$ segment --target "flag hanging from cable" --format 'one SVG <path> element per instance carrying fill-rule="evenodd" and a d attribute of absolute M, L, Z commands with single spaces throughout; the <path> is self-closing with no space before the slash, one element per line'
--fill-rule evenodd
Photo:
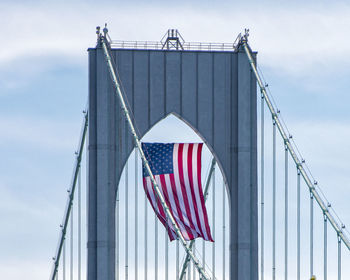
<path fill-rule="evenodd" d="M 201 236 L 204 240 L 213 241 L 210 231 L 209 223 L 203 195 L 201 180 L 201 155 L 203 143 L 142 143 L 142 148 L 147 159 L 155 179 L 170 211 L 185 240 L 192 240 Z M 170 240 L 176 239 L 176 234 L 171 222 L 167 217 L 162 205 L 156 194 L 149 175 L 143 165 L 143 185 L 148 199 L 158 218 L 167 230 Z"/>

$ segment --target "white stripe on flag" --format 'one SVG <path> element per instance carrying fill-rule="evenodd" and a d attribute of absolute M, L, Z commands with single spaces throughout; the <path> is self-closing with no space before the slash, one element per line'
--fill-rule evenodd
<path fill-rule="evenodd" d="M 191 186 L 189 180 L 189 176 L 193 175 L 188 173 L 188 170 L 189 172 L 187 161 L 188 163 L 188 152 L 189 144 L 184 144 L 183 147 L 182 164 L 183 162 L 183 174 L 186 191 L 189 203 L 191 213 L 192 221 L 196 230 L 196 231 L 200 236 L 201 234 L 201 233 L 199 229 L 197 221 L 195 208 L 194 205 L 197 202 L 192 197 Z"/>
<path fill-rule="evenodd" d="M 176 239 L 176 234 L 171 222 L 168 218 L 165 212 L 164 207 L 163 210 L 164 215 L 161 215 L 161 212 L 159 212 L 159 215 L 164 216 L 164 221 L 166 224 L 167 229 L 169 229 L 169 232 L 171 236 L 175 239 Z M 157 184 L 160 188 L 159 188 L 161 193 L 163 197 L 164 199 L 165 197 L 164 193 L 163 188 L 166 187 L 161 184 L 160 176 L 164 176 L 162 175 L 155 175 L 155 179 Z M 172 212 L 172 208 L 171 210 L 168 204 L 168 206 L 170 211 Z"/>
<path fill-rule="evenodd" d="M 198 215 L 200 219 L 200 224 L 204 237 L 205 240 L 209 240 L 208 234 L 206 230 L 205 223 L 204 214 L 200 197 L 198 182 L 198 176 L 201 176 L 201 174 L 198 174 L 197 164 L 198 148 L 199 144 L 194 144 L 193 147 L 192 156 L 193 180 L 193 184 L 195 195 L 196 202 L 198 211 Z"/>
<path fill-rule="evenodd" d="M 170 204 L 171 204 L 169 208 L 173 209 L 172 210 L 173 215 L 176 220 L 181 232 L 186 240 L 189 240 L 189 236 L 182 220 L 181 220 L 177 210 L 176 204 L 172 188 L 171 189 L 171 184 L 169 174 L 165 174 L 164 176 L 166 184 L 166 186 L 169 197 Z"/>
<path fill-rule="evenodd" d="M 212 240 L 203 194 L 201 183 L 201 156 L 202 144 L 194 143 L 187 144 L 173 144 L 173 173 L 169 174 L 164 173 L 154 176 L 155 180 L 169 210 L 181 232 L 185 240 L 191 240 L 200 236 L 205 240 Z M 176 238 L 175 230 L 172 224 L 168 218 L 163 207 L 160 202 L 149 175 L 144 178 L 144 188 L 153 209 L 163 225 L 166 227 L 171 240 Z"/>
<path fill-rule="evenodd" d="M 173 157 L 173 166 L 174 178 L 176 187 L 177 195 L 179 199 L 180 206 L 182 210 L 182 214 L 184 218 L 184 223 L 190 228 L 191 232 L 194 237 L 197 237 L 198 235 L 192 228 L 192 226 L 190 222 L 190 220 L 187 214 L 185 203 L 183 195 L 179 176 L 178 159 L 178 152 L 179 144 L 174 144 Z"/>

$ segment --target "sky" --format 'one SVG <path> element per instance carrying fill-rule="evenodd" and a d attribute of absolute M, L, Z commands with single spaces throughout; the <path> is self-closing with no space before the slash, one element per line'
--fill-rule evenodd
<path fill-rule="evenodd" d="M 96 42 L 95 27 L 107 22 L 111 38 L 121 40 L 160 40 L 168 28 L 177 28 L 187 42 L 233 42 L 238 34 L 246 28 L 250 29 L 249 42 L 253 50 L 259 51 L 257 60 L 285 122 L 323 192 L 345 224 L 350 225 L 350 210 L 348 200 L 350 167 L 349 162 L 350 113 L 348 106 L 350 99 L 350 40 L 347 35 L 350 27 L 350 5 L 345 1 L 294 1 L 290 3 L 283 1 L 253 1 L 237 2 L 220 0 L 216 1 L 124 1 L 4 1 L 0 2 L 0 22 L 2 29 L 0 59 L 0 243 L 0 275 L 3 279 L 44 279 L 50 275 L 51 259 L 55 252 L 59 227 L 63 214 L 74 161 L 74 154 L 78 141 L 83 111 L 86 105 L 88 88 L 87 48 L 94 47 Z"/>

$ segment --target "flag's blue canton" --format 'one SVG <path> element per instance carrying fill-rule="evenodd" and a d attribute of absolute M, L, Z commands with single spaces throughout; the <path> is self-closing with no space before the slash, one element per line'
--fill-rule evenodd
<path fill-rule="evenodd" d="M 151 143 L 142 143 L 142 148 L 146 157 L 149 162 L 153 175 L 168 174 L 173 173 L 173 148 L 174 144 Z M 143 165 L 143 177 L 147 177 L 149 175 Z"/>

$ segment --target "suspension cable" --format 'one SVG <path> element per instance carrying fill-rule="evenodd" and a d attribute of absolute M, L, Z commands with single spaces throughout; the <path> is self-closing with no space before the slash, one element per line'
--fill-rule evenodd
<path fill-rule="evenodd" d="M 168 265 L 169 267 L 168 255 L 169 247 L 169 243 L 168 239 L 167 230 L 165 230 L 165 261 L 164 259 L 165 263 L 165 280 L 168 280 L 169 270 Z"/>
<path fill-rule="evenodd" d="M 66 280 L 66 244 L 64 241 L 63 248 L 63 280 Z"/>
<path fill-rule="evenodd" d="M 119 197 L 120 193 L 119 188 L 118 188 L 116 196 L 116 280 L 119 280 L 120 268 L 120 244 L 119 240 L 120 234 L 120 199 Z"/>
<path fill-rule="evenodd" d="M 215 185 L 215 165 L 214 168 L 212 178 L 212 236 L 214 240 L 215 238 L 215 199 L 216 188 Z M 215 279 L 215 242 L 213 242 L 212 245 L 212 278 Z"/>
<path fill-rule="evenodd" d="M 300 171 L 298 168 L 297 173 L 297 280 L 300 280 Z"/>
<path fill-rule="evenodd" d="M 135 202 L 136 200 L 135 207 L 135 257 L 135 280 L 138 280 L 138 153 L 136 147 L 135 149 L 135 193 Z"/>
<path fill-rule="evenodd" d="M 295 151 L 292 141 L 289 141 L 289 135 L 287 135 L 285 126 L 283 126 L 275 108 L 272 104 L 268 95 L 265 87 L 262 82 L 260 75 L 258 74 L 256 66 L 251 54 L 250 48 L 247 41 L 248 33 L 246 33 L 241 39 L 240 45 L 243 47 L 248 58 L 250 66 L 253 71 L 258 83 L 261 93 L 264 95 L 267 106 L 269 109 L 273 119 L 276 123 L 278 129 L 296 166 L 300 171 L 303 178 L 310 191 L 320 207 L 322 211 L 326 216 L 328 220 L 336 232 L 349 250 L 350 250 L 350 243 L 349 239 L 345 234 L 342 229 L 342 228 L 337 222 L 333 215 L 328 210 L 327 206 L 322 199 L 319 193 L 315 187 L 306 171 L 303 166 L 303 161 L 299 159 L 298 155 Z"/>
<path fill-rule="evenodd" d="M 81 231 L 82 220 L 81 203 L 81 197 L 82 199 L 81 190 L 81 170 L 79 171 L 78 184 L 78 280 L 81 280 L 81 236 L 82 238 Z"/>
<path fill-rule="evenodd" d="M 198 259 L 196 258 L 191 249 L 184 238 L 169 209 L 159 187 L 155 179 L 149 164 L 142 149 L 140 140 L 136 132 L 132 121 L 130 117 L 129 111 L 126 106 L 123 95 L 120 89 L 119 83 L 116 76 L 114 69 L 112 65 L 111 58 L 107 47 L 108 41 L 107 43 L 106 35 L 108 31 L 107 28 L 104 28 L 104 36 L 100 35 L 100 39 L 110 74 L 115 87 L 116 92 L 118 97 L 123 111 L 127 121 L 135 142 L 139 151 L 144 165 L 147 172 L 150 177 L 152 184 L 157 196 L 160 201 L 163 208 L 174 229 L 176 234 L 180 240 L 185 250 L 190 256 L 196 267 L 198 271 L 204 279 L 209 280 L 210 278 L 207 274 L 204 269 L 200 264 Z"/>
<path fill-rule="evenodd" d="M 73 266 L 74 246 L 74 238 L 73 240 L 74 234 L 74 214 L 73 209 L 72 207 L 71 213 L 71 217 L 70 223 L 71 221 L 70 230 L 70 280 L 73 280 Z"/>
<path fill-rule="evenodd" d="M 154 266 L 155 272 L 155 280 L 158 280 L 158 219 L 157 215 L 154 215 L 155 226 L 154 231 L 155 231 L 154 238 L 154 253 L 155 251 L 154 258 L 154 262 L 155 268 Z"/>
<path fill-rule="evenodd" d="M 63 219 L 63 222 L 60 227 L 61 227 L 60 235 L 55 257 L 53 258 L 54 262 L 52 270 L 50 279 L 55 280 L 55 276 L 56 276 L 62 251 L 67 229 L 73 202 L 76 185 L 81 164 L 82 155 L 84 147 L 87 130 L 88 124 L 88 110 L 83 111 L 84 116 L 83 117 L 83 121 L 78 148 L 78 150 L 76 153 L 75 165 L 74 166 L 72 178 L 71 185 L 70 189 L 68 191 L 69 195 L 68 196 L 67 203 Z"/>
<path fill-rule="evenodd" d="M 337 237 L 338 245 L 338 280 L 341 280 L 341 239 L 339 238 L 339 234 Z"/>
<path fill-rule="evenodd" d="M 324 278 L 322 279 L 327 280 L 327 218 L 324 214 Z"/>
<path fill-rule="evenodd" d="M 179 241 L 177 238 L 176 243 L 176 280 L 179 279 Z"/>
<path fill-rule="evenodd" d="M 272 146 L 273 154 L 273 168 L 272 172 L 273 182 L 272 203 L 272 279 L 275 280 L 276 278 L 276 124 L 274 120 L 273 123 L 273 148 Z"/>
<path fill-rule="evenodd" d="M 225 279 L 225 272 L 226 268 L 225 267 L 226 261 L 225 257 L 226 259 L 225 251 L 226 253 L 226 231 L 225 233 L 226 225 L 225 227 L 226 220 L 226 216 L 225 212 L 226 206 L 226 187 L 224 181 L 223 183 L 223 202 L 222 200 L 223 206 L 222 210 L 223 212 L 223 237 L 222 235 L 223 241 L 223 264 L 222 262 L 223 268 L 223 279 Z"/>
<path fill-rule="evenodd" d="M 264 280 L 264 97 L 265 96 L 261 95 L 261 107 L 260 111 L 261 115 L 261 126 L 260 130 L 261 138 L 261 144 L 260 142 L 261 148 L 260 158 L 261 162 L 261 175 L 260 173 L 261 181 L 261 223 L 261 233 L 260 231 L 261 237 L 260 245 L 261 251 L 261 259 L 260 263 L 261 267 L 261 280 Z"/>
<path fill-rule="evenodd" d="M 310 276 L 311 278 L 314 274 L 313 273 L 313 261 L 314 251 L 313 247 L 314 241 L 314 230 L 313 232 L 314 224 L 314 200 L 313 195 L 314 194 L 310 193 Z"/>
<path fill-rule="evenodd" d="M 285 257 L 284 255 L 285 267 L 285 278 L 283 279 L 287 280 L 288 278 L 288 154 L 287 147 L 285 147 L 285 214 L 284 222 L 285 224 L 285 244 L 284 249 Z"/>
<path fill-rule="evenodd" d="M 128 264 L 129 258 L 129 238 L 128 225 L 129 217 L 128 219 L 129 211 L 129 205 L 128 207 L 129 199 L 128 190 L 129 186 L 128 181 L 129 178 L 128 173 L 128 161 L 126 161 L 125 168 L 125 280 L 128 280 L 129 272 L 129 262 Z M 126 136 L 126 144 L 128 140 L 127 139 L 128 137 Z M 127 129 L 127 125 L 125 129 L 126 131 Z"/>
<path fill-rule="evenodd" d="M 144 237 L 145 246 L 144 249 L 144 279 L 147 280 L 148 278 L 148 219 L 147 198 L 145 195 L 144 200 L 144 227 L 145 225 L 144 232 L 145 230 Z"/>

